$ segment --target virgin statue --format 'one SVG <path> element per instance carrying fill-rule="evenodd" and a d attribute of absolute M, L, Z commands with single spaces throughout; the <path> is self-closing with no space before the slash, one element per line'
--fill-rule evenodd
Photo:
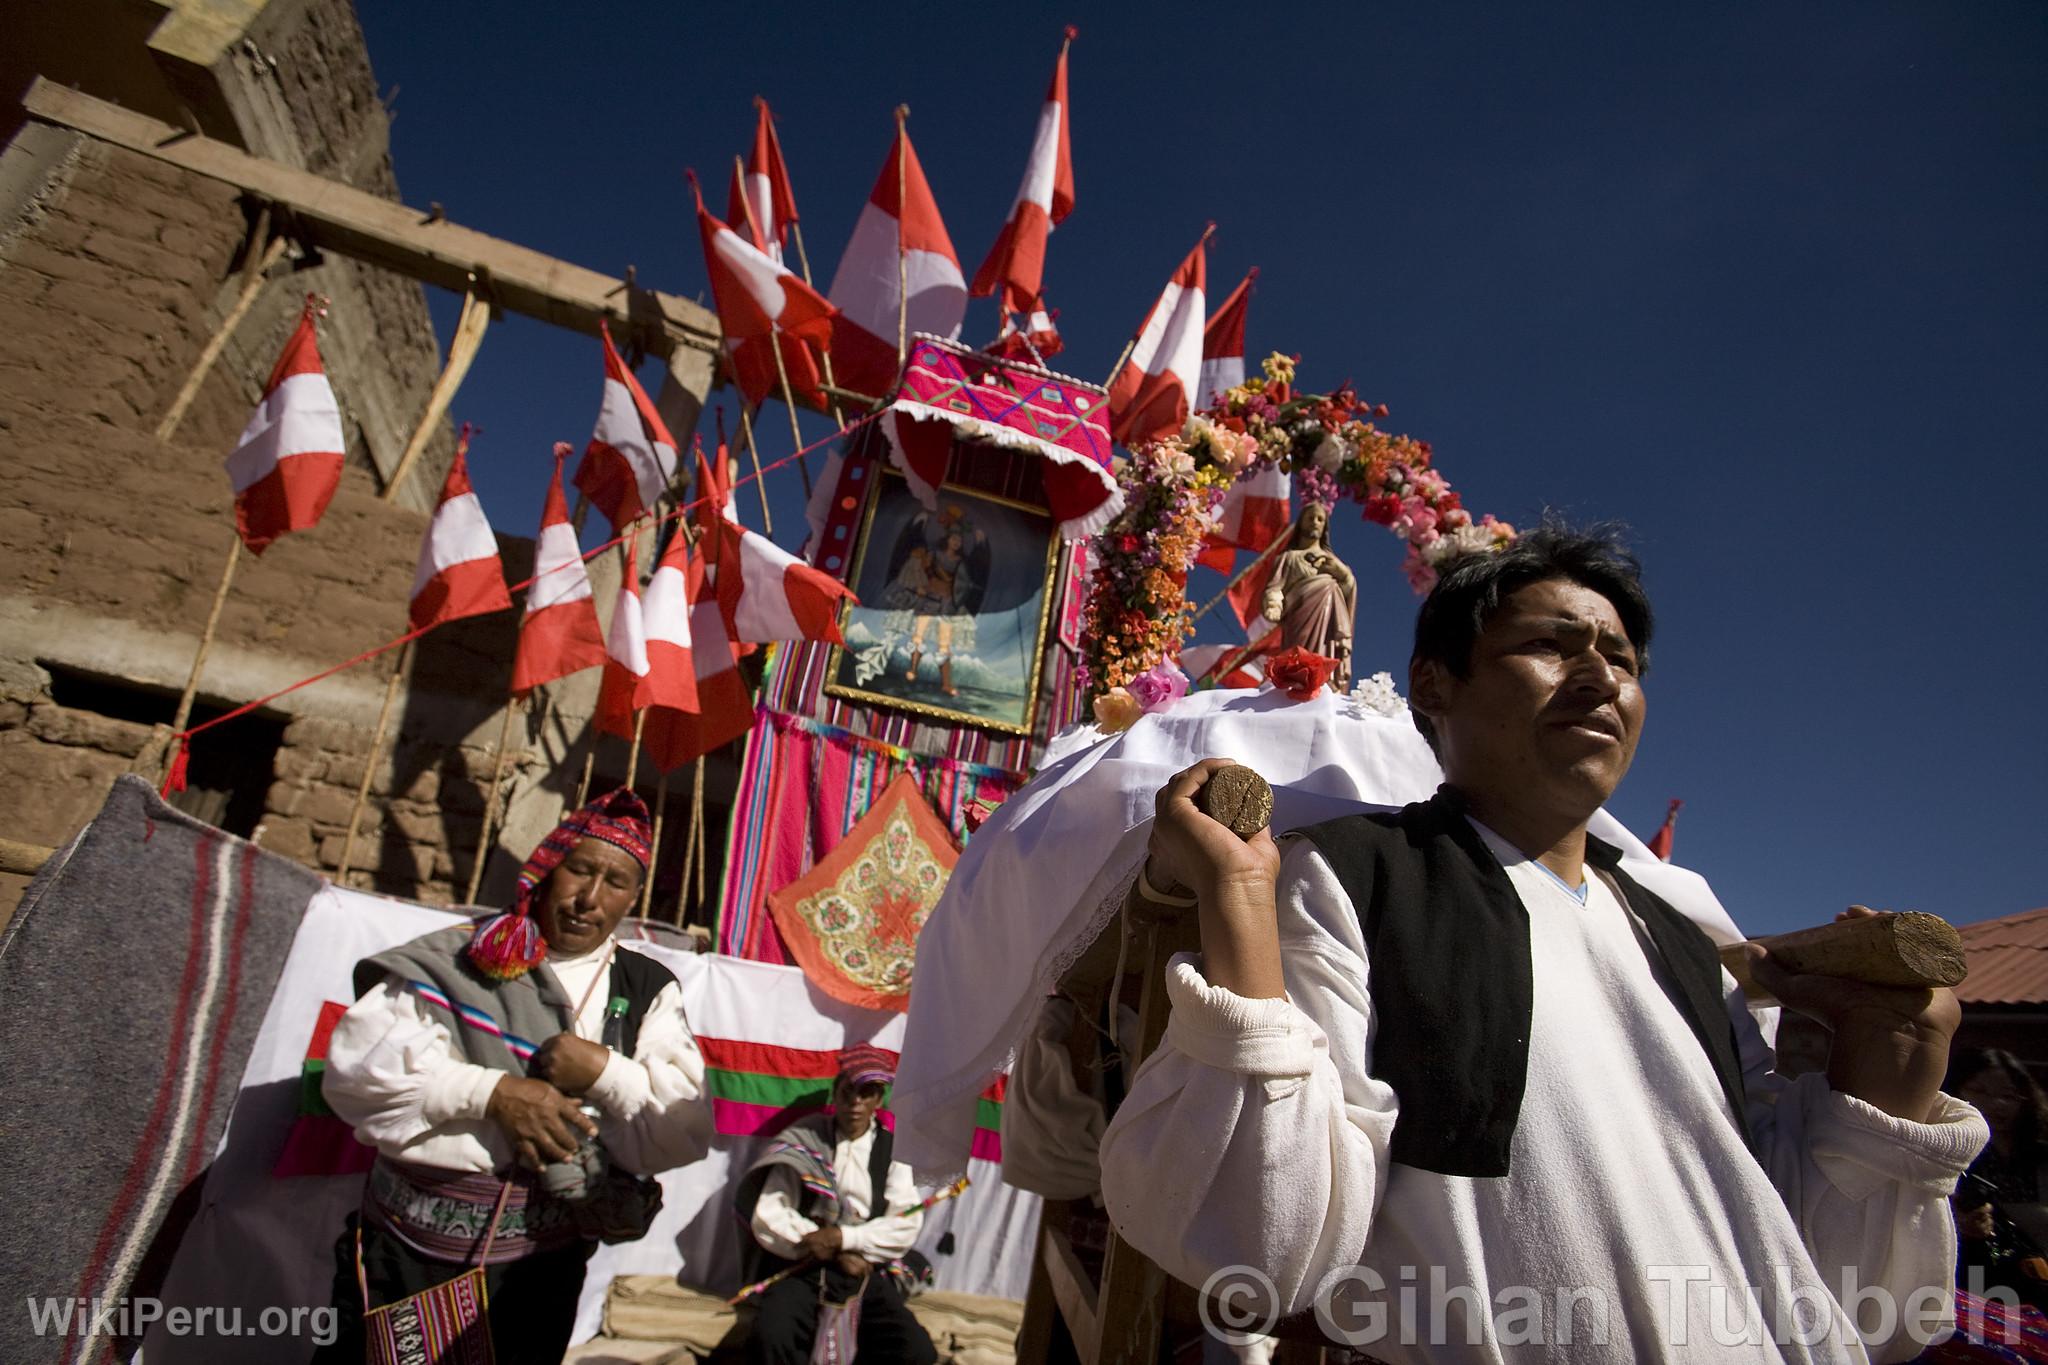
<path fill-rule="evenodd" d="M 1278 624 L 1280 650 L 1296 646 L 1338 661 L 1331 687 L 1338 692 L 1349 690 L 1356 593 L 1354 574 L 1332 553 L 1328 538 L 1329 507 L 1311 501 L 1302 510 L 1289 548 L 1282 553 L 1264 594 L 1263 615 Z"/>

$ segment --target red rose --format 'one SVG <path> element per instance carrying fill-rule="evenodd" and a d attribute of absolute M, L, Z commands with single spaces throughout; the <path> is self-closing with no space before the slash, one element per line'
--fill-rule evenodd
<path fill-rule="evenodd" d="M 1369 521 L 1382 526 L 1391 526 L 1402 514 L 1402 499 L 1394 494 L 1382 494 L 1367 499 L 1363 508 L 1363 516 Z"/>
<path fill-rule="evenodd" d="M 1327 683 L 1337 667 L 1337 661 L 1296 646 L 1269 658 L 1266 670 L 1268 679 L 1288 694 L 1296 703 L 1311 700 Z"/>

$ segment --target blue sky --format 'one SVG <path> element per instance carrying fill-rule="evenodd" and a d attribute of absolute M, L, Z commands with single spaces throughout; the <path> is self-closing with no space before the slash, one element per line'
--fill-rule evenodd
<path fill-rule="evenodd" d="M 2048 794 L 2041 516 L 2048 383 L 2048 8 L 2028 0 L 1933 3 L 1241 6 L 1131 5 L 1095 14 L 1033 6 L 436 6 L 357 0 L 378 80 L 395 97 L 394 154 L 404 195 L 476 228 L 688 296 L 706 289 L 683 167 L 718 185 L 750 135 L 754 94 L 775 104 L 815 273 L 826 282 L 882 160 L 898 102 L 969 274 L 1005 217 L 1064 22 L 1081 26 L 1071 61 L 1077 209 L 1052 242 L 1046 284 L 1069 344 L 1056 366 L 1099 380 L 1204 222 L 1218 221 L 1209 264 L 1216 298 L 1257 264 L 1249 346 L 1300 353 L 1307 387 L 1351 382 L 1424 440 L 1469 507 L 1524 524 L 1545 508 L 1631 523 L 1660 616 L 1644 745 L 1613 809 L 1643 834 L 1682 796 L 1677 848 L 1752 933 L 1803 926 L 1854 900 L 1972 921 L 2048 904 L 2038 853 Z M 518 318 L 494 326 L 452 412 L 485 428 L 471 459 L 486 508 L 501 530 L 532 533 L 553 441 L 587 439 L 599 390 L 595 343 Z M 1340 507 L 1335 542 L 1360 576 L 1358 661 L 1403 676 L 1414 609 L 1394 538 Z M 801 493 L 787 476 L 773 492 L 779 540 L 799 539 Z M 771 404 L 760 426 L 767 455 L 791 449 L 786 417 Z M 986 341 L 994 313 L 977 300 L 965 330 Z M 430 295 L 445 340 L 457 303 Z"/>

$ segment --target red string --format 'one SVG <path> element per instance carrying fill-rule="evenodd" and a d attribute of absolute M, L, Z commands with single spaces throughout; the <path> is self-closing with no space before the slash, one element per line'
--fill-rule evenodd
<path fill-rule="evenodd" d="M 447 622 L 437 622 L 392 639 L 333 666 L 242 705 L 176 734 L 178 753 L 174 763 L 174 774 L 182 776 L 187 741 L 193 736 L 257 710 L 282 697 L 403 646 Z M 782 458 L 765 465 L 755 473 L 732 481 L 731 489 L 756 480 L 818 448 L 859 429 L 883 414 L 873 412 Z M 715 493 L 682 505 L 654 521 L 656 525 L 681 518 L 715 498 Z M 581 555 L 586 563 L 639 531 L 637 520 L 625 535 L 618 535 Z M 528 588 L 538 579 L 538 574 L 510 587 L 514 593 Z"/>

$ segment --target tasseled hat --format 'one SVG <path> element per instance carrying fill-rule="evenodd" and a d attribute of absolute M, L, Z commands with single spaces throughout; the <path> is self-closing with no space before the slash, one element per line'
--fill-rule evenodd
<path fill-rule="evenodd" d="M 520 977 L 544 960 L 548 946 L 530 913 L 532 893 L 584 839 L 597 839 L 627 851 L 646 872 L 651 862 L 652 829 L 647 806 L 633 791 L 621 788 L 594 799 L 566 818 L 536 847 L 519 872 L 514 910 L 489 917 L 480 923 L 467 947 L 467 956 L 475 969 L 495 979 L 510 980 Z"/>

